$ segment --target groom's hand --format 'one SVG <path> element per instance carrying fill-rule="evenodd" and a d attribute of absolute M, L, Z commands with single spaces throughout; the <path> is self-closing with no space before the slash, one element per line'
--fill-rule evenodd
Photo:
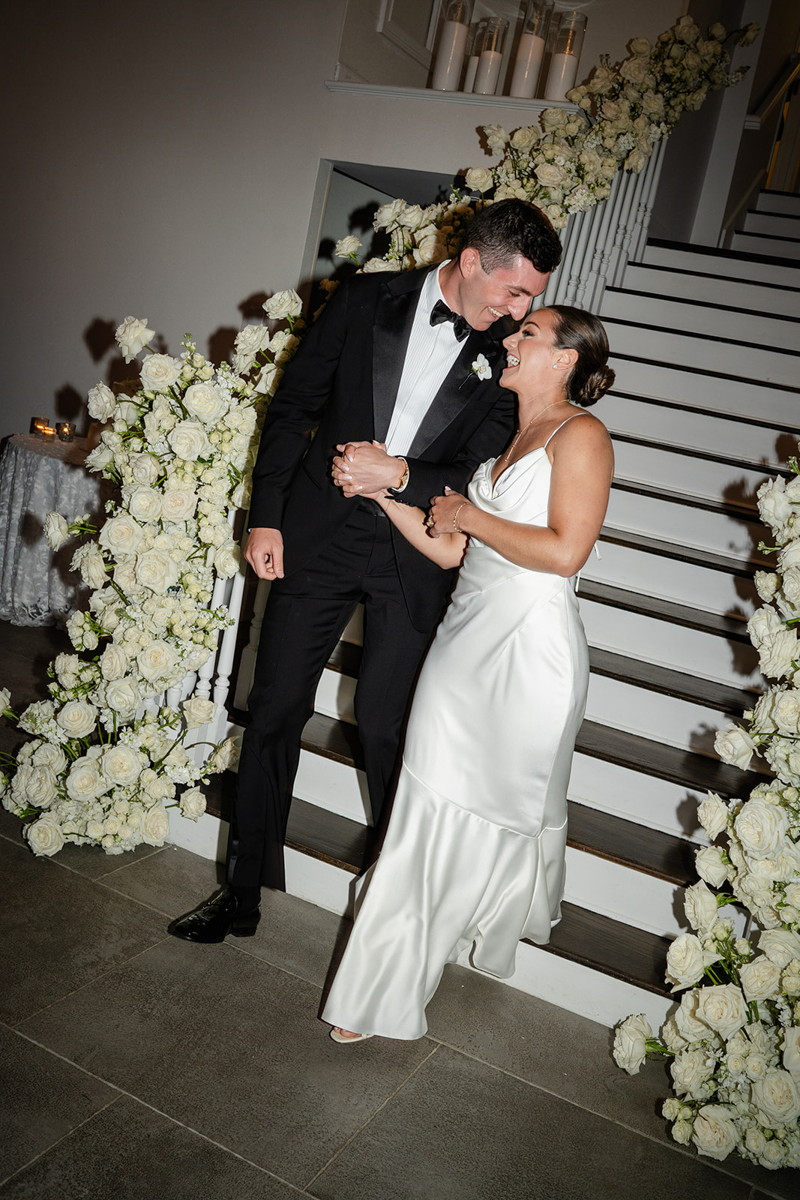
<path fill-rule="evenodd" d="M 401 460 L 388 455 L 383 445 L 375 442 L 360 441 L 336 445 L 340 456 L 334 457 L 332 472 L 334 481 L 346 497 L 373 495 L 386 489 L 399 487 L 405 473 L 405 465 Z"/>
<path fill-rule="evenodd" d="M 245 557 L 259 578 L 272 581 L 284 577 L 283 560 L 284 549 L 281 532 L 277 529 L 262 527 L 254 527 L 250 531 L 245 551 Z"/>

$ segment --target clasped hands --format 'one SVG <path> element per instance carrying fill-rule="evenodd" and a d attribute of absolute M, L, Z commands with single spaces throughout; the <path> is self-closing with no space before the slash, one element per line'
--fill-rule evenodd
<path fill-rule="evenodd" d="M 363 441 L 337 444 L 338 455 L 333 458 L 332 473 L 334 483 L 341 488 L 344 495 L 349 498 L 360 496 L 381 501 L 386 499 L 386 490 L 398 486 L 404 474 L 404 462 L 387 454 L 384 443 Z M 443 534 L 457 532 L 454 521 L 457 509 L 467 501 L 464 496 L 445 488 L 445 495 L 432 498 L 430 510 L 425 522 L 428 534 L 434 538 Z"/>

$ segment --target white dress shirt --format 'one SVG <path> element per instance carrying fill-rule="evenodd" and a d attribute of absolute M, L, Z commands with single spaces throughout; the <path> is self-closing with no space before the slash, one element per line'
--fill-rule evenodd
<path fill-rule="evenodd" d="M 442 263 L 438 270 L 431 271 L 424 282 L 415 314 L 396 400 L 386 440 L 388 454 L 395 456 L 407 454 L 412 444 L 417 431 L 434 398 L 456 359 L 462 346 L 456 337 L 453 325 L 449 320 L 432 326 L 429 319 L 436 301 L 442 300 L 446 304 L 439 282 L 439 272 L 447 263 Z"/>

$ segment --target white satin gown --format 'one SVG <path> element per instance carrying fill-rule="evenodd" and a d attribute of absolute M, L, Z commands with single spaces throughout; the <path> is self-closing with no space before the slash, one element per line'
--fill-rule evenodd
<path fill-rule="evenodd" d="M 518 567 L 473 537 L 469 544 L 451 601 L 428 654 L 417 685 L 407 731 L 402 769 L 381 857 L 360 882 L 355 924 L 322 1014 L 323 1021 L 346 1029 L 400 1039 L 419 1039 L 427 1030 L 425 1011 L 446 966 L 471 945 L 470 963 L 500 979 L 513 975 L 516 947 L 522 936 L 544 944 L 559 917 L 565 877 L 566 795 L 575 741 L 584 713 L 589 671 L 587 646 L 573 580 Z M 492 486 L 493 459 L 479 467 L 467 492 L 472 503 L 493 514 L 531 525 L 547 525 L 551 465 L 543 445 L 509 466 Z"/>

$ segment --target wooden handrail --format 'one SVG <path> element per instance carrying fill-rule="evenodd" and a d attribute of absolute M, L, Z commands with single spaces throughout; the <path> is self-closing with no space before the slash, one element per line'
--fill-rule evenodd
<path fill-rule="evenodd" d="M 756 110 L 745 117 L 744 129 L 759 130 L 767 117 L 782 99 L 788 89 L 800 74 L 800 54 L 795 53 L 790 56 L 783 70 L 770 91 Z"/>

